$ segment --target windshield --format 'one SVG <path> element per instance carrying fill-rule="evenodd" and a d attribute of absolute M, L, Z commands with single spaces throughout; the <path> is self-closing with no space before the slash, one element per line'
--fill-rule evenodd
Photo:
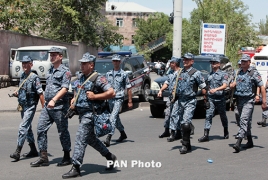
<path fill-rule="evenodd" d="M 193 65 L 193 67 L 202 72 L 207 73 L 211 72 L 212 71 L 211 66 L 209 61 L 195 61 Z M 181 62 L 180 65 L 180 67 L 183 67 L 183 62 Z"/>
<path fill-rule="evenodd" d="M 95 65 L 95 69 L 98 73 L 102 74 L 106 74 L 107 72 L 108 71 L 113 69 L 113 65 L 112 62 L 96 62 Z"/>
<path fill-rule="evenodd" d="M 19 61 L 23 59 L 23 56 L 29 56 L 34 60 L 38 60 L 47 61 L 48 59 L 48 50 L 18 50 L 17 53 L 16 60 Z"/>

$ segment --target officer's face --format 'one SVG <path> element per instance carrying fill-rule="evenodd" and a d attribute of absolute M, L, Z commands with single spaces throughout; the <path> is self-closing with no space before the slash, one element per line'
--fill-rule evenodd
<path fill-rule="evenodd" d="M 183 65 L 186 69 L 191 67 L 193 65 L 194 61 L 193 59 L 189 59 L 183 58 Z"/>
<path fill-rule="evenodd" d="M 50 60 L 53 65 L 56 64 L 61 64 L 62 62 L 62 54 L 60 54 L 56 52 L 52 52 L 51 54 L 50 52 Z"/>
<path fill-rule="evenodd" d="M 220 62 L 212 61 L 210 62 L 211 64 L 212 69 L 218 69 L 220 66 Z"/>
<path fill-rule="evenodd" d="M 82 73 L 86 75 L 87 75 L 94 70 L 94 63 L 92 62 L 81 62 L 80 66 L 81 68 Z"/>
<path fill-rule="evenodd" d="M 22 66 L 23 70 L 25 73 L 29 73 L 31 69 L 33 64 L 31 63 L 33 62 L 22 62 Z"/>
<path fill-rule="evenodd" d="M 241 60 L 241 68 L 249 68 L 250 66 L 251 61 L 247 61 Z"/>
<path fill-rule="evenodd" d="M 115 69 L 119 68 L 120 66 L 121 61 L 116 60 L 112 60 L 113 65 Z"/>

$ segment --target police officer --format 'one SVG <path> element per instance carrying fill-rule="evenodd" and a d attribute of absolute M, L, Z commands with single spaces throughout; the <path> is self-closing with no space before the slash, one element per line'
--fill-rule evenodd
<path fill-rule="evenodd" d="M 262 79 L 258 71 L 254 68 L 250 67 L 250 57 L 247 55 L 243 55 L 241 59 L 241 68 L 240 68 L 235 82 L 232 82 L 230 85 L 231 88 L 235 88 L 236 86 L 235 93 L 237 100 L 237 104 L 238 110 L 240 117 L 240 123 L 239 136 L 236 143 L 233 147 L 234 148 L 236 152 L 240 152 L 240 148 L 242 140 L 246 135 L 248 141 L 244 147 L 245 148 L 251 148 L 254 146 L 253 144 L 251 132 L 252 114 L 253 114 L 255 99 L 256 88 L 259 87 L 262 95 L 262 108 L 264 111 L 267 107 L 266 102 L 266 94 L 265 89 L 263 85 Z"/>
<path fill-rule="evenodd" d="M 196 98 L 196 94 L 198 87 L 202 90 L 202 94 L 205 95 L 206 91 L 205 89 L 206 85 L 204 79 L 201 74 L 202 73 L 191 66 L 194 64 L 194 58 L 193 54 L 189 53 L 187 53 L 182 57 L 183 59 L 183 64 L 184 68 L 183 68 L 178 80 L 177 88 L 177 92 L 176 93 L 179 98 L 178 99 L 178 113 L 180 124 L 181 122 L 182 139 L 181 144 L 182 142 L 182 147 L 180 150 L 180 154 L 185 154 L 191 150 L 190 136 L 191 130 L 191 123 L 192 119 L 196 106 L 197 101 Z"/>
<path fill-rule="evenodd" d="M 40 158 L 34 162 L 30 164 L 32 167 L 47 166 L 49 165 L 49 162 L 47 154 L 47 132 L 55 121 L 59 135 L 60 140 L 64 153 L 62 160 L 56 166 L 63 166 L 70 165 L 71 163 L 70 153 L 71 149 L 71 144 L 70 135 L 68 129 L 68 118 L 64 117 L 67 112 L 69 106 L 67 93 L 69 86 L 71 78 L 71 73 L 69 69 L 62 64 L 63 53 L 62 49 L 57 47 L 53 47 L 49 50 L 50 56 L 50 60 L 53 66 L 48 70 L 46 78 L 45 101 L 45 105 L 41 112 L 38 123 L 37 129 L 38 141 L 38 145 L 40 152 Z"/>
<path fill-rule="evenodd" d="M 208 101 L 210 105 L 208 110 L 207 108 L 206 112 L 206 117 L 204 129 L 204 136 L 198 139 L 199 142 L 204 142 L 209 141 L 209 133 L 212 123 L 212 119 L 215 109 L 217 109 L 219 113 L 221 119 L 222 125 L 224 128 L 224 134 L 223 138 L 226 139 L 230 138 L 229 137 L 228 126 L 228 120 L 226 114 L 226 109 L 224 108 L 226 105 L 224 89 L 226 89 L 228 82 L 228 74 L 223 71 L 220 70 L 220 60 L 221 60 L 219 56 L 216 56 L 211 59 L 210 64 L 211 62 L 212 72 L 208 75 L 207 86 Z"/>
<path fill-rule="evenodd" d="M 102 156 L 106 157 L 107 160 L 116 161 L 116 156 L 110 153 L 103 143 L 96 137 L 94 130 L 94 120 L 92 119 L 93 105 L 95 109 L 101 108 L 101 103 L 94 103 L 98 100 L 103 100 L 112 98 L 116 95 L 111 85 L 107 81 L 106 77 L 99 75 L 95 81 L 95 83 L 91 81 L 87 81 L 83 86 L 83 84 L 90 75 L 94 72 L 95 60 L 95 56 L 85 53 L 80 61 L 81 63 L 81 69 L 82 73 L 75 85 L 75 95 L 80 88 L 80 94 L 79 94 L 76 102 L 75 107 L 79 114 L 79 118 L 80 122 L 76 136 L 75 145 L 72 160 L 73 165 L 70 171 L 62 175 L 62 178 L 71 178 L 81 176 L 80 171 L 80 167 L 82 164 L 85 151 L 88 144 L 98 151 Z M 113 164 L 107 169 L 109 170 L 113 169 Z M 73 104 L 74 100 L 73 98 L 70 103 Z M 94 89 L 91 88 L 94 86 Z M 73 106 L 70 107 L 74 108 Z"/>
<path fill-rule="evenodd" d="M 238 109 L 236 104 L 234 107 L 234 110 L 236 121 L 237 126 L 240 127 L 240 119 Z M 241 60 L 238 60 L 238 66 L 240 70 L 241 67 Z M 235 136 L 235 139 L 238 139 L 239 138 L 239 134 L 238 132 Z"/>
<path fill-rule="evenodd" d="M 14 153 L 9 156 L 17 161 L 20 159 L 20 154 L 26 138 L 28 142 L 30 147 L 30 152 L 23 155 L 25 157 L 37 157 L 38 153 L 36 149 L 34 137 L 31 124 L 37 108 L 38 98 L 43 108 L 44 106 L 44 98 L 42 86 L 39 78 L 36 74 L 31 71 L 33 65 L 33 61 L 30 56 L 23 56 L 22 63 L 23 72 L 20 78 L 20 89 L 14 92 L 14 96 L 18 97 L 19 104 L 22 108 L 21 115 L 22 121 L 20 124 L 19 128 L 17 144 L 17 148 Z"/>
<path fill-rule="evenodd" d="M 124 130 L 124 127 L 120 120 L 119 113 L 122 106 L 122 104 L 124 100 L 124 91 L 127 87 L 128 99 L 128 107 L 131 108 L 133 107 L 132 100 L 132 95 L 131 86 L 127 73 L 120 68 L 120 65 L 121 59 L 120 55 L 115 54 L 112 58 L 112 62 L 114 67 L 113 70 L 108 71 L 106 75 L 109 84 L 111 84 L 116 94 L 115 98 L 110 99 L 108 100 L 109 104 L 109 109 L 110 107 L 111 113 L 110 120 L 113 128 L 112 129 L 111 133 L 108 134 L 106 139 L 104 143 L 108 148 L 110 146 L 110 142 L 111 138 L 114 133 L 116 127 L 120 132 L 120 138 L 115 141 L 117 142 L 122 142 L 125 138 L 126 140 L 127 136 Z"/>

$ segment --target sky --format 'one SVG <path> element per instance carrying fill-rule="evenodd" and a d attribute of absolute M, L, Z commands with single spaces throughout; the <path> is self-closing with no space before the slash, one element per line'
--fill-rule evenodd
<path fill-rule="evenodd" d="M 164 12 L 164 13 L 169 15 L 173 10 L 173 0 L 109 0 L 109 2 L 133 2 L 159 12 Z M 243 1 L 245 5 L 247 5 L 249 9 L 248 9 L 247 13 L 251 13 L 253 15 L 252 22 L 255 23 L 259 23 L 261 19 L 265 20 L 268 13 L 267 9 L 268 5 L 268 0 L 241 0 Z M 183 14 L 183 18 L 188 18 L 190 17 L 190 13 L 193 9 L 197 7 L 195 3 L 191 0 L 183 0 L 183 8 L 182 12 Z"/>

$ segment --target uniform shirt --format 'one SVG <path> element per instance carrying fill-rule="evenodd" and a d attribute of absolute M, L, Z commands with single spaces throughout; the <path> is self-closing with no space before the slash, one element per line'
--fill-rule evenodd
<path fill-rule="evenodd" d="M 173 73 L 168 74 L 168 78 L 164 83 L 168 85 L 169 92 L 172 93 L 176 82 L 177 75 L 179 70 L 177 71 L 172 70 L 171 72 Z"/>
<path fill-rule="evenodd" d="M 106 77 L 108 81 L 108 82 L 114 89 L 116 94 L 115 98 L 123 98 L 124 96 L 124 92 L 126 88 L 131 88 L 131 86 L 127 73 L 121 69 L 118 71 L 111 70 L 106 73 Z"/>
<path fill-rule="evenodd" d="M 263 86 L 263 84 L 261 76 L 257 70 L 250 67 L 246 72 L 243 72 L 242 68 L 241 70 L 240 68 L 236 79 L 236 89 L 234 94 L 238 96 L 251 97 L 252 99 L 255 95 L 253 91 L 252 93 L 252 88 L 254 85 L 256 89 L 258 85 L 259 86 Z M 250 72 L 252 68 L 254 71 L 253 75 L 252 76 L 248 75 Z"/>
<path fill-rule="evenodd" d="M 183 68 L 183 69 L 178 80 L 177 89 L 176 94 L 180 97 L 184 99 L 186 99 L 195 98 L 196 94 L 197 93 L 193 91 L 193 87 L 195 83 L 199 86 L 200 90 L 201 89 L 205 88 L 206 85 L 203 77 L 201 74 L 201 72 L 197 70 L 194 74 L 190 75 L 192 76 L 190 78 L 189 71 L 193 68 L 191 67 L 187 70 Z"/>
<path fill-rule="evenodd" d="M 212 71 L 208 76 L 208 80 L 207 80 L 208 82 L 209 90 L 212 89 L 214 89 L 220 87 L 225 83 L 227 86 L 228 84 L 228 74 L 225 72 L 221 70 L 218 70 L 215 72 Z M 224 90 L 219 90 L 221 91 L 217 91 L 213 94 L 211 94 L 208 90 L 208 96 L 211 98 L 216 98 L 218 96 L 224 96 Z"/>
<path fill-rule="evenodd" d="M 82 85 L 87 79 L 90 76 L 84 76 L 86 75 L 82 74 L 81 75 L 75 83 L 74 82 L 75 89 L 74 89 L 76 93 L 77 94 L 80 88 L 80 93 L 78 96 L 76 103 L 76 107 L 78 110 L 83 109 L 87 109 L 92 112 L 93 109 L 92 106 L 96 109 L 100 108 L 103 104 L 103 101 L 92 101 L 87 98 L 86 92 L 88 91 L 92 91 L 92 87 L 93 88 L 93 92 L 96 94 L 104 92 L 108 90 L 112 86 L 108 83 L 107 78 L 99 74 L 98 75 L 97 79 L 95 80 L 95 84 L 91 81 L 87 81 L 82 87 Z M 94 89 L 93 87 L 94 84 Z"/>
<path fill-rule="evenodd" d="M 19 90 L 18 95 L 18 101 L 20 105 L 32 106 L 37 104 L 39 99 L 39 94 L 43 93 L 43 91 L 41 83 L 39 77 L 34 73 L 31 74 L 29 78 L 28 77 L 29 74 L 25 74 L 25 72 L 23 72 L 20 78 L 20 84 L 27 78 L 29 79 L 27 79 Z"/>
<path fill-rule="evenodd" d="M 69 89 L 69 86 L 71 78 L 71 73 L 67 67 L 61 64 L 57 69 L 54 69 L 53 66 L 48 70 L 46 78 L 45 100 L 47 103 L 63 88 Z M 68 102 L 68 94 L 66 93 L 61 99 L 57 100 L 56 104 L 54 108 L 55 109 L 57 109 L 56 106 L 61 105 Z M 63 107 L 59 107 L 57 108 L 61 108 Z"/>

